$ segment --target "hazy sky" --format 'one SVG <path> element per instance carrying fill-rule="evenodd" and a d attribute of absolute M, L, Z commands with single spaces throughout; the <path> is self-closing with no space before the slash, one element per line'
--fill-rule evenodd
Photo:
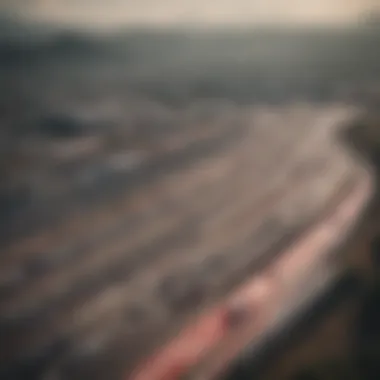
<path fill-rule="evenodd" d="M 121 24 L 131 24 L 140 23 L 157 24 L 186 23 L 190 22 L 223 24 L 228 23 L 246 23 L 255 25 L 265 23 L 343 23 L 353 21 L 366 10 L 373 9 L 380 9 L 380 0 L 0 0 L 4 6 L 6 1 L 14 8 L 18 4 L 22 4 L 20 8 L 24 14 L 34 17 L 65 22 L 93 23 L 106 26 L 117 26 Z"/>

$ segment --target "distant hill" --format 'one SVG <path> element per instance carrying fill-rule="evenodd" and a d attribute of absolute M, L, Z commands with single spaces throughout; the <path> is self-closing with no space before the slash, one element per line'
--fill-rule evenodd
<path fill-rule="evenodd" d="M 380 12 L 378 11 L 374 11 L 367 13 L 362 17 L 362 21 L 365 26 L 373 28 L 377 28 L 380 29 Z"/>
<path fill-rule="evenodd" d="M 29 23 L 6 16 L 2 15 L 0 18 L 0 65 L 15 64 L 19 63 L 24 64 L 47 58 L 51 58 L 58 59 L 62 56 L 73 56 L 78 57 L 101 53 L 105 47 L 98 38 L 79 32 L 55 28 L 48 25 L 42 24 Z"/>

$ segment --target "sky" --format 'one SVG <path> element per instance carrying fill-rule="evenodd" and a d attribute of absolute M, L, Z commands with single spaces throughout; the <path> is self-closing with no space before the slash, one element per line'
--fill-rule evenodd
<path fill-rule="evenodd" d="M 380 0 L 0 0 L 4 8 L 8 6 L 13 9 L 17 9 L 23 14 L 36 19 L 65 23 L 111 27 L 123 25 L 143 24 L 154 25 L 164 25 L 190 23 L 213 24 L 221 25 L 228 24 L 247 24 L 251 25 L 270 24 L 342 24 L 354 21 L 365 12 L 371 9 L 376 9 L 380 11 Z"/>

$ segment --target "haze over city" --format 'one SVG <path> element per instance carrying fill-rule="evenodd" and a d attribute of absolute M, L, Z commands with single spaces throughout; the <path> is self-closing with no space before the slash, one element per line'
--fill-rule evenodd
<path fill-rule="evenodd" d="M 122 25 L 145 24 L 151 25 L 192 24 L 214 24 L 218 25 L 231 24 L 247 24 L 252 26 L 266 24 L 290 24 L 294 25 L 315 24 L 343 24 L 355 22 L 359 17 L 368 12 L 380 10 L 380 2 L 376 0 L 253 0 L 141 0 L 110 0 L 106 1 L 96 0 L 2 0 L 3 9 L 10 9 L 30 18 L 55 22 L 114 27 Z"/>

